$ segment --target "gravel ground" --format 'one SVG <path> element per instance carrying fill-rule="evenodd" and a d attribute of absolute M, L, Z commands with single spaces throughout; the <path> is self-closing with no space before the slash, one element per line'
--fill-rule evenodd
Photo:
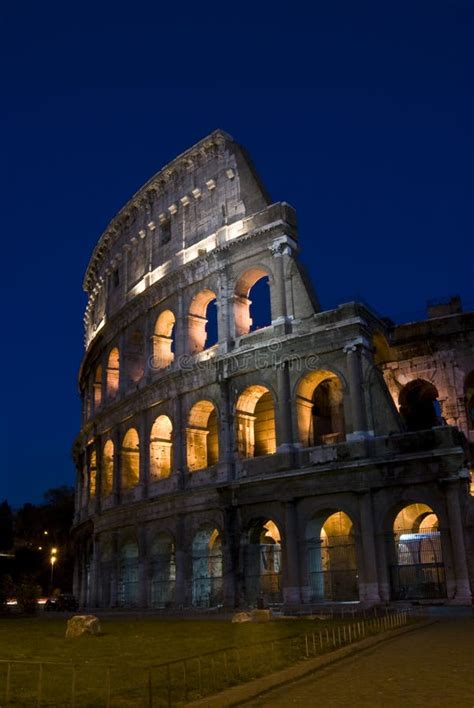
<path fill-rule="evenodd" d="M 250 706 L 314 706 L 370 708 L 409 708 L 421 706 L 432 708 L 474 708 L 474 620 L 471 616 L 457 619 L 442 619 L 435 624 L 402 636 L 320 671 L 309 677 L 271 692 L 246 704 Z"/>

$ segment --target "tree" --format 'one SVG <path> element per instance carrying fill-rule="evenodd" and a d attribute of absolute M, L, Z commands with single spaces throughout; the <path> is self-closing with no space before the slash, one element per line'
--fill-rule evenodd
<path fill-rule="evenodd" d="M 10 506 L 5 499 L 0 505 L 0 551 L 5 552 L 9 551 L 13 547 L 14 535 L 13 513 Z"/>

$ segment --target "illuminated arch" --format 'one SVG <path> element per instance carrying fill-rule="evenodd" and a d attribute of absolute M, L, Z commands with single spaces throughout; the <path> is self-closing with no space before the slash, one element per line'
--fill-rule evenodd
<path fill-rule="evenodd" d="M 236 406 L 236 423 L 237 447 L 240 456 L 246 458 L 269 454 L 273 454 L 276 450 L 275 413 L 273 397 L 269 390 L 265 386 L 256 384 L 248 387 L 240 394 Z"/>
<path fill-rule="evenodd" d="M 218 429 L 216 410 L 214 404 L 207 400 L 201 400 L 192 407 L 188 417 L 187 438 L 187 461 L 188 469 L 193 472 L 217 464 L 219 456 Z"/>
<path fill-rule="evenodd" d="M 169 417 L 165 415 L 159 415 L 152 426 L 150 437 L 150 474 L 152 479 L 166 478 L 171 474 L 172 466 L 172 423 Z"/>
<path fill-rule="evenodd" d="M 341 380 L 333 372 L 326 370 L 317 370 L 307 373 L 299 382 L 296 393 L 296 408 L 299 439 L 302 445 L 307 447 L 324 444 L 334 444 L 345 439 L 345 426 L 343 400 L 343 390 Z"/>
<path fill-rule="evenodd" d="M 109 354 L 106 375 L 106 384 L 107 396 L 110 400 L 117 396 L 119 389 L 120 367 L 120 356 L 118 347 L 114 347 Z"/>
<path fill-rule="evenodd" d="M 153 338 L 153 359 L 152 364 L 154 369 L 163 369 L 170 365 L 174 359 L 174 340 L 175 316 L 171 310 L 164 310 L 157 318 L 155 324 Z"/>
<path fill-rule="evenodd" d="M 338 511 L 331 513 L 319 514 L 308 522 L 306 534 L 307 564 L 308 568 L 310 595 L 310 601 L 352 601 L 359 600 L 357 559 L 353 523 L 349 515 L 342 511 Z"/>
<path fill-rule="evenodd" d="M 89 449 L 88 462 L 88 485 L 89 499 L 94 499 L 96 495 L 97 479 L 97 456 L 96 451 L 93 447 Z"/>
<path fill-rule="evenodd" d="M 102 485 L 101 492 L 103 497 L 106 497 L 112 493 L 113 487 L 114 465 L 114 445 L 113 441 L 109 439 L 105 443 L 103 447 L 102 462 Z"/>
<path fill-rule="evenodd" d="M 216 296 L 214 292 L 208 289 L 204 289 L 197 294 L 193 299 L 190 306 L 188 320 L 188 332 L 189 350 L 191 354 L 197 353 L 212 346 L 216 343 L 208 336 L 208 329 L 210 314 L 209 308 L 212 303 L 216 301 Z"/>
<path fill-rule="evenodd" d="M 252 316 L 252 308 L 251 291 L 258 282 L 265 278 L 268 288 L 269 271 L 260 266 L 256 266 L 247 270 L 241 275 L 236 284 L 235 291 L 234 306 L 235 328 L 236 336 L 241 336 L 250 332 L 254 323 Z M 267 326 L 271 324 L 271 312 L 270 293 L 269 288 L 265 292 L 266 303 L 259 303 L 261 308 L 265 307 L 266 311 L 264 321 L 260 326 Z M 257 296 L 261 297 L 263 293 L 259 292 Z"/>
<path fill-rule="evenodd" d="M 445 574 L 438 518 L 432 508 L 424 503 L 412 503 L 401 509 L 395 518 L 393 524 L 393 545 L 391 549 L 391 557 L 390 574 L 393 599 L 402 600 L 436 599 L 446 597 L 446 587 Z"/>
<path fill-rule="evenodd" d="M 101 406 L 102 400 L 102 378 L 103 372 L 101 363 L 95 369 L 93 385 L 93 392 L 94 410 L 97 410 Z"/>
<path fill-rule="evenodd" d="M 130 428 L 124 436 L 121 449 L 121 488 L 125 490 L 135 486 L 139 480 L 140 455 L 139 448 L 139 436 L 136 428 Z"/>

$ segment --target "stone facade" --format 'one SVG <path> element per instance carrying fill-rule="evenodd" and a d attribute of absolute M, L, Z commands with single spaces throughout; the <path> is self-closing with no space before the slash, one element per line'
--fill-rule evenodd
<path fill-rule="evenodd" d="M 473 506 L 470 490 L 469 440 L 474 443 L 474 313 L 463 314 L 455 302 L 431 308 L 428 320 L 396 327 L 360 303 L 347 303 L 323 312 L 298 257 L 299 247 L 295 212 L 287 203 L 271 203 L 245 151 L 226 134 L 218 130 L 173 161 L 149 181 L 116 216 L 98 242 L 86 273 L 85 353 L 79 376 L 84 422 L 74 445 L 77 479 L 74 535 L 76 547 L 75 592 L 84 607 L 248 607 L 263 603 L 293 606 L 344 601 L 435 600 L 470 604 L 474 579 Z M 271 317 L 265 327 L 253 328 L 252 289 L 267 279 Z M 217 333 L 213 342 L 210 321 L 215 314 Z"/>

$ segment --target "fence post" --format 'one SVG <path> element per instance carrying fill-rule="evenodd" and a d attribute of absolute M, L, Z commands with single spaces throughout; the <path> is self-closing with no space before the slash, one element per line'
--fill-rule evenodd
<path fill-rule="evenodd" d="M 316 645 L 315 638 L 315 634 L 313 631 L 312 636 L 312 640 L 313 654 L 316 655 Z"/>
<path fill-rule="evenodd" d="M 319 638 L 320 642 L 321 650 L 323 649 L 323 641 L 322 634 L 323 633 L 319 632 Z"/>
<path fill-rule="evenodd" d="M 306 657 L 309 657 L 309 649 L 308 640 L 308 636 L 309 635 L 305 634 L 305 645 Z"/>
<path fill-rule="evenodd" d="M 349 643 L 353 642 L 352 641 L 352 637 L 351 626 L 349 623 L 348 629 L 349 639 Z"/>

